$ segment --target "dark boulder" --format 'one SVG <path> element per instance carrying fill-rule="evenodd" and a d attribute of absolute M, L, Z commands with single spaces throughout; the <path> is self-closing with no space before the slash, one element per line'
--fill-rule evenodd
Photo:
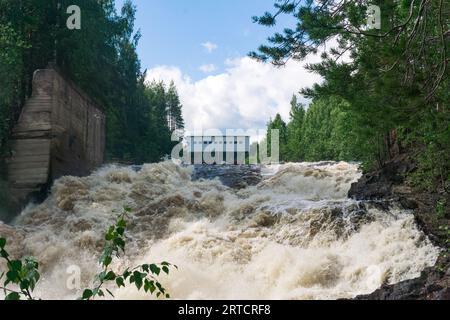
<path fill-rule="evenodd" d="M 439 218 L 436 215 L 436 203 L 443 198 L 443 194 L 423 192 L 411 188 L 405 180 L 405 176 L 414 171 L 416 167 L 410 157 L 406 155 L 398 155 L 382 168 L 365 174 L 360 180 L 352 185 L 348 197 L 358 200 L 366 200 L 365 203 L 381 210 L 386 209 L 392 204 L 400 205 L 403 209 L 412 210 L 418 226 L 436 246 L 443 248 L 443 253 L 434 267 L 428 268 L 422 272 L 419 278 L 405 281 L 392 285 L 385 285 L 371 294 L 356 297 L 357 300 L 450 300 L 450 256 L 444 252 L 449 252 L 448 231 L 450 227 L 450 222 L 447 216 Z"/>
<path fill-rule="evenodd" d="M 435 267 L 428 268 L 422 272 L 419 278 L 409 280 L 398 283 L 394 285 L 385 285 L 371 294 L 355 297 L 356 300 L 450 300 L 450 277 L 449 258 L 444 256 L 440 258 Z"/>
<path fill-rule="evenodd" d="M 373 200 L 386 199 L 392 196 L 392 190 L 394 185 L 398 185 L 404 182 L 405 175 L 414 170 L 415 166 L 407 155 L 400 155 L 387 163 L 380 169 L 367 173 L 357 182 L 352 185 L 348 195 L 351 198 L 358 200 Z"/>

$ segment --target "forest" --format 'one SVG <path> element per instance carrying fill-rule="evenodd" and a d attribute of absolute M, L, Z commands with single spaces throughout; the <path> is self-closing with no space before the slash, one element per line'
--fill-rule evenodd
<path fill-rule="evenodd" d="M 373 1 L 380 9 L 381 28 L 377 29 L 366 29 L 368 3 L 364 1 L 320 1 L 320 6 L 311 0 L 301 2 L 285 0 L 275 2 L 275 11 L 253 17 L 254 22 L 269 27 L 277 26 L 277 19 L 282 15 L 293 15 L 296 25 L 272 36 L 269 42 L 250 54 L 253 58 L 281 66 L 289 59 L 301 60 L 331 41 L 339 45 L 323 54 L 321 63 L 306 66 L 308 70 L 322 76 L 325 81 L 310 88 L 302 88 L 300 93 L 313 100 L 309 107 L 298 104 L 295 94 L 292 101 L 290 119 L 286 122 L 278 115 L 268 123 L 268 128 L 281 129 L 281 159 L 285 161 L 349 160 L 363 162 L 366 169 L 382 166 L 394 156 L 391 151 L 393 143 L 401 151 L 408 151 L 415 157 L 418 167 L 412 178 L 417 186 L 429 189 L 448 189 L 450 174 L 450 128 L 448 68 L 449 6 L 446 1 L 404 0 Z M 134 22 L 136 9 L 130 0 L 126 2 L 119 14 L 115 7 L 115 1 L 65 0 L 56 1 L 26 0 L 21 1 L 1 0 L 0 6 L 0 154 L 4 157 L 8 155 L 8 137 L 26 99 L 31 93 L 31 80 L 34 71 L 53 63 L 104 107 L 107 115 L 107 159 L 132 163 L 156 162 L 169 153 L 174 144 L 170 139 L 172 130 L 184 128 L 180 101 L 174 84 L 145 83 L 146 72 L 142 71 L 136 49 L 141 35 L 135 31 Z M 84 8 L 83 28 L 75 31 L 60 27 L 68 16 L 63 8 L 76 4 Z"/>
<path fill-rule="evenodd" d="M 275 0 L 273 9 L 252 18 L 255 24 L 274 29 L 274 34 L 249 57 L 281 68 L 290 60 L 304 61 L 310 55 L 319 54 L 322 61 L 306 65 L 307 71 L 321 75 L 322 81 L 292 94 L 289 120 L 277 114 L 267 122 L 267 143 L 272 144 L 270 129 L 279 130 L 281 164 L 267 174 L 257 166 L 183 166 L 164 160 L 178 142 L 172 140 L 173 132 L 183 132 L 182 102 L 174 83 L 149 82 L 138 57 L 139 31 L 135 29 L 136 1 L 127 0 L 119 11 L 114 0 L 0 0 L 0 269 L 0 292 L 6 300 L 63 299 L 97 300 L 104 299 L 172 299 L 274 299 L 278 300 L 327 299 L 449 299 L 450 255 L 450 111 L 449 74 L 450 1 L 439 0 Z M 65 176 L 55 181 L 41 203 L 30 202 L 18 215 L 5 205 L 9 194 L 4 181 L 6 159 L 11 156 L 10 133 L 32 91 L 31 84 L 35 69 L 56 67 L 103 107 L 106 114 L 106 162 L 144 166 L 107 166 L 87 177 Z M 82 28 L 66 29 L 67 8 L 74 5 L 83 8 Z M 403 172 L 391 163 L 409 161 Z M 206 169 L 206 179 L 194 177 Z M 234 186 L 223 177 L 238 181 Z M 301 96 L 311 101 L 303 105 Z"/>
<path fill-rule="evenodd" d="M 50 63 L 54 65 L 97 101 L 105 110 L 107 120 L 106 139 L 106 160 L 133 163 L 154 162 L 159 161 L 172 150 L 173 143 L 171 139 L 172 130 L 184 128 L 180 100 L 174 84 L 146 83 L 146 72 L 141 71 L 140 61 L 137 54 L 137 48 L 140 37 L 139 31 L 135 32 L 134 24 L 136 8 L 131 1 L 125 2 L 121 12 L 117 12 L 114 0 L 93 1 L 89 0 L 0 0 L 0 159 L 8 156 L 10 148 L 8 139 L 12 128 L 19 116 L 24 103 L 31 93 L 31 83 L 33 72 L 37 69 L 46 68 Z M 72 5 L 76 5 L 82 8 L 82 28 L 74 30 L 64 27 L 69 16 L 65 9 Z"/>
<path fill-rule="evenodd" d="M 309 107 L 299 104 L 294 95 L 289 122 L 278 116 L 268 122 L 268 129 L 280 129 L 280 158 L 285 161 L 308 161 L 331 160 L 362 161 L 366 170 L 380 168 L 400 153 L 409 153 L 416 163 L 417 169 L 407 177 L 413 185 L 419 189 L 447 194 L 450 186 L 450 98 L 448 74 L 450 28 L 449 30 L 450 5 L 448 1 L 405 0 L 372 1 L 380 10 L 380 29 L 367 28 L 368 1 L 318 1 L 286 1 L 275 1 L 273 11 L 253 18 L 254 22 L 269 27 L 275 27 L 280 16 L 289 15 L 295 19 L 297 25 L 275 34 L 255 52 L 249 54 L 256 59 L 282 66 L 290 59 L 303 60 L 307 55 L 316 53 L 328 43 L 337 42 L 336 46 L 322 54 L 320 63 L 307 65 L 307 69 L 322 76 L 325 81 L 310 88 L 302 88 L 300 93 L 313 100 Z"/>

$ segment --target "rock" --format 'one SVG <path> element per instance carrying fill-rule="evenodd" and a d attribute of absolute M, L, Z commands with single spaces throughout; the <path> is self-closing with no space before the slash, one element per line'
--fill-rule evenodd
<path fill-rule="evenodd" d="M 351 198 L 358 200 L 370 200 L 385 199 L 392 196 L 394 186 L 403 183 L 404 179 L 404 175 L 410 172 L 415 168 L 408 156 L 404 155 L 400 155 L 384 165 L 386 166 L 373 172 L 367 173 L 357 182 L 352 185 L 348 195 Z"/>
<path fill-rule="evenodd" d="M 87 231 L 92 229 L 92 224 L 88 221 L 84 219 L 81 219 L 77 221 L 72 223 L 71 222 L 70 231 L 73 232 L 82 232 Z"/>
<path fill-rule="evenodd" d="M 450 277 L 437 270 L 435 267 L 424 270 L 419 278 L 405 281 L 392 285 L 385 285 L 371 294 L 357 297 L 354 300 L 447 300 L 450 296 Z"/>
<path fill-rule="evenodd" d="M 409 186 L 403 185 L 397 185 L 393 186 L 392 191 L 395 194 L 409 195 L 413 193 L 413 189 Z"/>
<path fill-rule="evenodd" d="M 269 213 L 263 212 L 255 217 L 254 220 L 254 221 L 257 226 L 268 227 L 269 227 L 273 225 L 277 222 L 278 218 L 275 216 Z"/>
<path fill-rule="evenodd" d="M 120 172 L 121 171 L 111 171 L 107 176 L 107 180 L 111 181 L 110 182 L 119 184 L 124 183 L 131 183 L 132 181 L 131 177 L 129 176 L 128 172 L 124 171 Z"/>
<path fill-rule="evenodd" d="M 193 194 L 195 198 L 201 198 L 202 197 L 202 193 L 198 191 L 194 191 Z"/>
<path fill-rule="evenodd" d="M 366 210 L 369 208 L 374 208 L 380 211 L 388 212 L 391 208 L 392 207 L 392 203 L 391 201 L 379 200 L 367 200 L 369 201 L 365 201 L 365 206 Z"/>
<path fill-rule="evenodd" d="M 419 206 L 418 202 L 414 199 L 404 197 L 400 197 L 399 200 L 399 201 L 403 208 L 410 210 L 413 210 L 418 208 Z"/>
<path fill-rule="evenodd" d="M 74 205 L 73 201 L 69 198 L 64 199 L 57 203 L 57 205 L 61 210 L 66 211 L 72 211 L 74 209 Z"/>
<path fill-rule="evenodd" d="M 384 177 L 380 176 L 379 172 L 373 174 L 370 173 L 365 175 L 357 182 L 352 184 L 349 193 L 349 197 L 358 200 L 375 200 L 385 198 L 391 195 L 392 182 Z"/>
<path fill-rule="evenodd" d="M 364 202 L 381 210 L 386 208 L 393 203 L 400 204 L 404 209 L 412 210 L 418 226 L 428 237 L 433 244 L 444 249 L 443 252 L 449 252 L 448 234 L 443 226 L 450 226 L 449 220 L 445 217 L 437 220 L 436 213 L 436 203 L 444 197 L 437 193 L 425 193 L 416 191 L 405 183 L 403 177 L 417 168 L 407 155 L 399 155 L 391 161 L 383 168 L 365 174 L 358 182 L 353 184 L 349 193 L 349 197 L 359 200 L 373 200 Z M 392 285 L 385 285 L 371 294 L 356 297 L 355 300 L 403 300 L 407 299 L 439 300 L 450 299 L 450 255 L 442 254 L 435 266 L 424 270 L 419 278 L 405 281 Z"/>
<path fill-rule="evenodd" d="M 222 183 L 224 185 L 230 188 L 237 189 L 242 189 L 251 186 L 256 186 L 262 179 L 260 166 L 242 165 L 202 165 L 200 166 L 195 166 L 192 178 L 195 182 L 197 180 L 208 179 L 212 180 L 218 178 Z"/>

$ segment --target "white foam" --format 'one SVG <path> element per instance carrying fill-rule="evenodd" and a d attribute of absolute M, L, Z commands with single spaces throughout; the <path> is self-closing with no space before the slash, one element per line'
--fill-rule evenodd
<path fill-rule="evenodd" d="M 169 261 L 178 265 L 180 269 L 160 279 L 175 299 L 321 299 L 350 298 L 356 295 L 370 293 L 384 283 L 393 283 L 417 277 L 423 269 L 435 263 L 439 252 L 415 225 L 413 215 L 396 209 L 388 213 L 372 208 L 363 213 L 359 203 L 345 198 L 348 189 L 361 175 L 356 164 L 341 163 L 289 164 L 270 169 L 264 180 L 257 186 L 237 191 L 225 187 L 218 181 L 191 181 L 192 168 L 183 168 L 170 162 L 146 165 L 138 172 L 128 168 L 108 166 L 85 178 L 64 177 L 55 183 L 50 197 L 41 205 L 29 206 L 16 221 L 15 226 L 26 230 L 23 247 L 14 249 L 16 255 L 33 255 L 41 262 L 42 280 L 37 290 L 40 298 L 69 299 L 79 296 L 80 292 L 67 290 L 67 268 L 72 265 L 80 266 L 82 273 L 82 287 L 88 286 L 91 279 L 99 271 L 97 261 L 103 245 L 103 234 L 123 206 L 134 208 L 129 220 L 127 256 L 113 263 L 118 272 L 127 266 L 145 262 Z M 115 291 L 118 298 L 143 299 L 149 297 L 130 288 Z"/>

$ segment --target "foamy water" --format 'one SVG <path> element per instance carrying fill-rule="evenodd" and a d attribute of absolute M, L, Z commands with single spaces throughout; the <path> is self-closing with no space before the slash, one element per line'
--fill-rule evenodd
<path fill-rule="evenodd" d="M 260 184 L 237 191 L 226 187 L 217 180 L 191 181 L 192 169 L 178 166 L 170 162 L 145 165 L 138 173 L 130 168 L 106 167 L 86 178 L 65 177 L 55 182 L 51 196 L 41 205 L 28 207 L 15 222 L 14 229 L 0 228 L 16 245 L 10 248 L 14 255 L 34 255 L 41 263 L 42 279 L 36 292 L 37 296 L 44 299 L 72 299 L 80 296 L 80 291 L 67 289 L 68 268 L 79 267 L 81 271 L 81 288 L 89 286 L 94 275 L 99 271 L 98 258 L 103 246 L 104 232 L 125 205 L 134 209 L 129 218 L 127 253 L 122 260 L 113 262 L 116 271 L 142 263 L 167 261 L 179 265 L 179 270 L 160 278 L 174 299 L 325 299 L 348 298 L 372 292 L 384 283 L 394 283 L 418 277 L 423 269 L 436 263 L 439 251 L 416 226 L 412 214 L 395 208 L 385 212 L 362 202 L 357 202 L 346 198 L 350 185 L 361 177 L 357 165 L 345 163 L 290 164 L 262 169 L 264 179 Z M 131 288 L 114 290 L 116 297 L 123 299 L 146 299 L 150 297 Z"/>

